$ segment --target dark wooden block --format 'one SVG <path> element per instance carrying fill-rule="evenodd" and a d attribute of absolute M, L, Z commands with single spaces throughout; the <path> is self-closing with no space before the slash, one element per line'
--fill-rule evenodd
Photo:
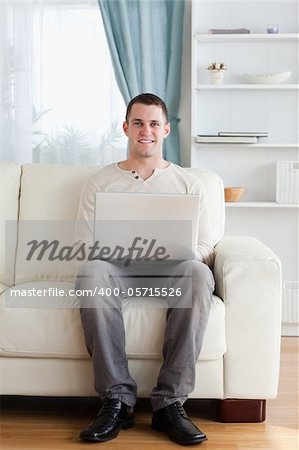
<path fill-rule="evenodd" d="M 218 410 L 217 419 L 219 422 L 234 423 L 261 422 L 265 420 L 266 408 L 266 400 L 230 399 L 226 399 L 224 400 L 220 400 L 218 404 Z"/>

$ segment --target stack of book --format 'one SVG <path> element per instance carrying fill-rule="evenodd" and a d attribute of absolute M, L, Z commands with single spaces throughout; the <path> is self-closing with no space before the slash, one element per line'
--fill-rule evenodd
<path fill-rule="evenodd" d="M 250 144 L 254 144 L 258 143 L 260 137 L 268 137 L 268 132 L 241 132 L 237 131 L 225 132 L 218 132 L 218 135 L 197 135 L 196 140 L 197 143 L 223 143 Z"/>
<path fill-rule="evenodd" d="M 250 32 L 250 30 L 245 28 L 239 28 L 235 29 L 209 29 L 208 32 L 210 34 L 249 34 Z"/>

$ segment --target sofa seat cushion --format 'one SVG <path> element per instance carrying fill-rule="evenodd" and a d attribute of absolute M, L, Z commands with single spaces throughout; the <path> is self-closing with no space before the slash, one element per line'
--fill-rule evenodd
<path fill-rule="evenodd" d="M 0 356 L 38 357 L 57 358 L 89 358 L 85 345 L 79 310 L 79 304 L 75 297 L 67 296 L 68 292 L 74 288 L 74 284 L 59 282 L 33 282 L 18 285 L 8 289 L 0 296 L 0 318 L 1 322 L 0 335 Z M 166 309 L 161 300 L 161 308 L 153 307 L 150 299 L 130 299 L 124 303 L 123 309 L 126 332 L 126 346 L 128 357 L 134 359 L 161 359 Z M 225 333 L 224 304 L 218 297 L 213 296 L 212 306 L 200 359 L 205 360 L 214 360 L 222 357 L 226 349 L 225 340 Z M 47 290 L 51 295 L 32 296 L 33 289 L 37 291 Z M 58 290 L 66 295 L 57 297 L 52 295 Z M 21 296 L 12 295 L 14 289 L 18 289 Z"/>

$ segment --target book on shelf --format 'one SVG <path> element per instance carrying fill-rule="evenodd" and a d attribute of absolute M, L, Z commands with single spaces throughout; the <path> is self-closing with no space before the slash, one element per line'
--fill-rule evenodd
<path fill-rule="evenodd" d="M 199 143 L 242 143 L 253 144 L 258 143 L 258 138 L 255 136 L 229 136 L 209 135 L 197 135 L 196 138 L 196 142 Z"/>
<path fill-rule="evenodd" d="M 250 136 L 259 137 L 268 137 L 268 132 L 262 131 L 227 131 L 229 132 L 224 131 L 220 131 L 219 133 L 218 131 L 218 136 L 229 137 L 237 136 L 238 138 L 239 136 L 246 137 L 252 137 Z"/>
<path fill-rule="evenodd" d="M 239 28 L 235 29 L 209 29 L 208 32 L 210 34 L 249 34 L 250 32 L 250 30 L 245 28 Z"/>

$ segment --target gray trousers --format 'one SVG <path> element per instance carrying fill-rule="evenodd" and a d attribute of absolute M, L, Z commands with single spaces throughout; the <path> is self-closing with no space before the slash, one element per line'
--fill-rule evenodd
<path fill-rule="evenodd" d="M 209 314 L 214 283 L 213 275 L 208 266 L 198 261 L 186 261 L 173 264 L 160 265 L 157 273 L 157 265 L 154 273 L 148 263 L 132 264 L 126 267 L 100 260 L 94 260 L 86 263 L 81 269 L 76 282 L 76 290 L 102 290 L 101 294 L 92 296 L 78 295 L 81 302 L 81 317 L 86 345 L 92 360 L 96 390 L 102 400 L 115 398 L 120 400 L 129 406 L 135 406 L 137 387 L 129 372 L 125 348 L 125 332 L 122 311 L 122 302 L 129 290 L 140 288 L 165 288 L 167 307 L 165 334 L 163 349 L 163 361 L 156 384 L 151 393 L 150 398 L 154 410 L 162 408 L 177 401 L 183 403 L 194 389 L 195 377 L 195 366 L 200 352 Z M 167 293 L 178 288 L 183 292 L 181 296 L 170 297 Z M 104 295 L 106 288 L 113 288 L 109 295 Z"/>

